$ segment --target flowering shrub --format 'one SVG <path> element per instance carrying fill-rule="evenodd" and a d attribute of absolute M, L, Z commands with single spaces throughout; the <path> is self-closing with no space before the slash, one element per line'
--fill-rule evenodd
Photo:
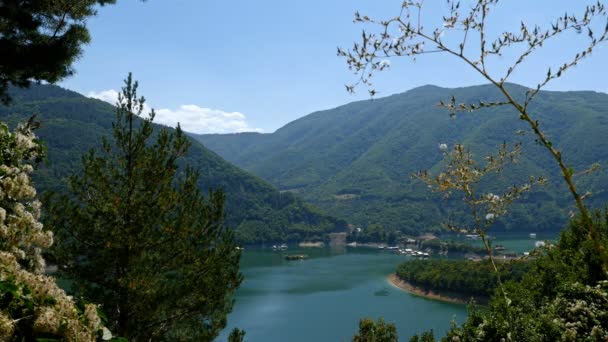
<path fill-rule="evenodd" d="M 604 341 L 608 340 L 608 303 L 608 281 L 602 281 L 594 287 L 577 283 L 571 285 L 566 288 L 563 295 L 557 298 L 547 306 L 546 315 L 550 318 L 552 318 L 551 323 L 560 334 L 563 341 L 576 340 L 589 340 Z"/>
<path fill-rule="evenodd" d="M 31 163 L 41 160 L 44 155 L 44 146 L 37 140 L 32 130 L 37 125 L 31 120 L 24 124 L 20 124 L 12 133 L 6 124 L 0 122 L 0 341 L 44 339 L 50 340 L 59 339 L 70 341 L 94 341 L 100 338 L 106 340 L 111 338 L 109 331 L 104 327 L 94 304 L 78 304 L 56 285 L 54 278 L 44 275 L 45 262 L 40 251 L 51 246 L 53 242 L 53 233 L 45 229 L 39 221 L 41 208 L 41 204 L 36 198 L 36 191 L 32 184 L 30 174 L 34 171 Z"/>
<path fill-rule="evenodd" d="M 443 341 L 499 341 L 503 340 L 522 341 L 608 341 L 608 284 L 605 280 L 594 286 L 575 283 L 562 284 L 555 298 L 547 298 L 541 303 L 536 303 L 533 308 L 530 302 L 507 308 L 496 302 L 491 304 L 491 314 L 484 314 L 473 309 L 468 320 L 461 326 L 453 326 Z M 505 319 L 508 311 L 510 320 Z"/>

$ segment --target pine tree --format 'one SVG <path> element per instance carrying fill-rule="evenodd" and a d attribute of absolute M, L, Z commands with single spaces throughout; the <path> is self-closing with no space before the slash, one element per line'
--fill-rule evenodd
<path fill-rule="evenodd" d="M 8 92 L 8 85 L 23 87 L 29 86 L 32 81 L 41 81 L 56 82 L 68 76 L 73 74 L 72 64 L 81 54 L 83 45 L 90 41 L 89 31 L 86 27 L 86 20 L 95 15 L 97 7 L 109 4 L 114 4 L 117 0 L 1 0 L 0 5 L 0 69 L 0 101 L 6 104 L 10 99 Z"/>
<path fill-rule="evenodd" d="M 383 318 L 379 318 L 377 322 L 375 322 L 371 319 L 365 318 L 360 320 L 359 325 L 359 333 L 352 338 L 353 342 L 398 342 L 398 335 L 396 331 L 396 327 L 394 323 L 386 323 Z"/>
<path fill-rule="evenodd" d="M 74 282 L 74 291 L 100 304 L 107 315 L 112 331 L 133 341 L 147 340 L 212 340 L 226 324 L 226 316 L 232 309 L 232 295 L 242 280 L 238 267 L 240 254 L 233 241 L 233 232 L 224 225 L 224 194 L 220 191 L 209 191 L 208 196 L 203 196 L 197 187 L 198 173 L 192 169 L 179 166 L 177 160 L 187 152 L 190 142 L 178 125 L 177 130 L 161 129 L 157 133 L 153 124 L 154 110 L 143 119 L 144 98 L 137 98 L 137 85 L 129 74 L 118 101 L 116 121 L 113 126 L 113 141 L 103 140 L 100 151 L 92 150 L 83 157 L 83 173 L 70 178 L 70 194 L 54 199 L 49 215 L 50 226 L 54 227 L 58 236 L 57 258 L 64 275 Z"/>

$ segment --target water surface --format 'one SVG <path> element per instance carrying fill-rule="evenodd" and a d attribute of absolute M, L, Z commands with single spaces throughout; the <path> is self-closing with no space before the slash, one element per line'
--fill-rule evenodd
<path fill-rule="evenodd" d="M 412 259 L 408 257 L 368 248 L 312 248 L 304 249 L 291 247 L 288 251 L 274 252 L 267 248 L 249 248 L 243 253 L 241 269 L 245 279 L 236 295 L 233 312 L 228 316 L 228 327 L 218 336 L 218 341 L 226 341 L 229 330 L 235 327 L 246 330 L 246 341 L 294 341 L 350 341 L 358 328 L 358 322 L 361 317 L 382 318 L 396 324 L 400 340 L 407 341 L 411 335 L 431 329 L 440 337 L 450 326 L 450 321 L 463 322 L 466 318 L 466 307 L 462 305 L 439 302 L 415 296 L 394 287 L 387 282 L 386 278 L 401 262 Z M 507 248 L 520 253 L 533 248 L 535 241 L 554 238 L 555 234 L 538 235 L 537 239 L 532 239 L 526 234 L 500 234 L 494 244 L 503 244 Z M 285 261 L 282 256 L 295 253 L 307 253 L 311 258 L 301 261 Z"/>

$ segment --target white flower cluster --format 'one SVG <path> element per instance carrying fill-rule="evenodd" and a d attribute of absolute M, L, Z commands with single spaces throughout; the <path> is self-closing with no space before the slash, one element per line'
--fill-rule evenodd
<path fill-rule="evenodd" d="M 485 217 L 486 221 L 491 221 L 495 220 L 499 216 L 505 214 L 505 208 L 504 210 L 505 205 L 504 200 L 505 197 L 501 197 L 492 193 L 488 193 L 480 199 L 487 204 L 487 210 L 488 212 Z"/>
<path fill-rule="evenodd" d="M 26 271 L 20 267 L 15 256 L 11 253 L 0 251 L 0 280 L 4 281 L 11 278 L 18 284 L 26 286 L 31 292 L 30 296 L 36 304 L 33 327 L 34 332 L 42 334 L 49 334 L 60 335 L 67 341 L 95 341 L 97 332 L 103 328 L 95 304 L 86 304 L 83 320 L 72 298 L 56 285 L 55 280 L 51 277 Z M 0 340 L 10 340 L 15 331 L 15 324 L 19 318 L 12 318 L 0 310 Z M 53 298 L 53 304 L 43 305 L 49 298 Z"/>
<path fill-rule="evenodd" d="M 380 68 L 385 69 L 383 68 L 387 68 L 391 66 L 391 64 L 390 60 L 386 59 L 384 59 L 379 62 L 379 64 Z"/>
<path fill-rule="evenodd" d="M 36 191 L 31 182 L 30 175 L 33 171 L 33 166 L 23 163 L 24 159 L 33 159 L 37 157 L 38 146 L 34 135 L 27 126 L 20 126 L 12 134 L 5 125 L 0 123 L 0 151 L 4 164 L 0 165 L 0 242 L 0 281 L 14 281 L 21 291 L 26 287 L 31 293 L 21 293 L 17 295 L 26 297 L 34 303 L 34 314 L 32 328 L 35 333 L 57 335 L 68 341 L 95 341 L 99 331 L 104 332 L 103 336 L 108 336 L 97 313 L 97 307 L 93 304 L 86 304 L 84 315 L 80 314 L 72 298 L 56 285 L 54 278 L 43 275 L 45 263 L 41 253 L 42 249 L 50 247 L 54 241 L 52 231 L 45 231 L 39 221 L 41 208 L 41 204 L 36 198 Z M 0 309 L 0 341 L 12 340 L 17 332 L 16 325 L 23 317 L 12 317 L 6 312 Z"/>
<path fill-rule="evenodd" d="M 608 340 L 608 331 L 603 323 L 608 317 L 608 295 L 605 282 L 601 282 L 596 287 L 587 286 L 576 283 L 571 285 L 571 291 L 576 291 L 579 298 L 557 298 L 551 305 L 550 311 L 559 312 L 559 316 L 553 319 L 553 323 L 558 329 L 563 330 L 564 340 L 583 340 L 604 341 Z"/>
<path fill-rule="evenodd" d="M 489 193 L 486 195 L 486 199 L 490 202 L 492 203 L 496 203 L 500 200 L 500 196 L 492 194 L 493 193 Z"/>
<path fill-rule="evenodd" d="M 10 167 L 6 165 L 0 165 L 0 173 L 3 177 L 0 181 L 0 223 L 0 238 L 4 240 L 10 248 L 9 252 L 19 259 L 27 263 L 33 271 L 39 273 L 43 271 L 45 264 L 41 254 L 41 249 L 50 247 L 54 241 L 52 232 L 43 230 L 43 225 L 39 222 L 41 203 L 35 199 L 36 191 L 32 185 L 29 175 L 33 170 L 32 166 L 27 164 L 20 167 Z"/>

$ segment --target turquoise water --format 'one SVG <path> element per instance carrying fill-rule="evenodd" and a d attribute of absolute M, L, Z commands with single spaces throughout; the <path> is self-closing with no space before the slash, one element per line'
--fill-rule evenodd
<path fill-rule="evenodd" d="M 442 303 L 413 296 L 387 283 L 386 276 L 395 270 L 396 266 L 408 257 L 373 250 L 353 249 L 332 250 L 325 249 L 291 249 L 285 252 L 273 252 L 269 250 L 246 250 L 243 256 L 242 269 L 245 280 L 237 294 L 234 309 L 228 320 L 228 328 L 217 340 L 225 342 L 227 331 L 236 326 L 246 331 L 246 341 L 349 341 L 357 330 L 359 319 L 363 317 L 383 317 L 386 321 L 395 323 L 402 338 L 429 328 L 441 333 L 449 327 L 450 320 L 455 319 L 460 322 L 466 317 L 466 307 L 459 305 Z M 287 253 L 308 253 L 312 258 L 302 261 L 285 261 L 281 256 Z"/>
<path fill-rule="evenodd" d="M 531 238 L 528 233 L 491 233 L 492 246 L 503 245 L 507 251 L 515 252 L 519 255 L 534 248 L 537 241 L 555 241 L 558 235 L 558 232 L 539 232 L 535 238 Z M 464 236 L 448 235 L 443 239 L 469 243 L 472 245 L 481 247 L 483 245 L 481 240 L 467 240 Z M 535 233 L 534 231 L 530 231 L 530 233 Z"/>
<path fill-rule="evenodd" d="M 228 327 L 218 337 L 217 341 L 226 341 L 228 332 L 234 327 L 246 330 L 246 341 L 350 341 L 357 330 L 359 319 L 363 317 L 382 318 L 389 322 L 395 323 L 401 340 L 407 341 L 411 335 L 430 329 L 440 336 L 449 328 L 451 319 L 462 323 L 466 318 L 466 306 L 439 302 L 415 296 L 394 287 L 387 282 L 386 277 L 395 270 L 396 266 L 410 257 L 393 254 L 389 252 L 365 248 L 343 248 L 339 249 L 321 248 L 291 248 L 287 251 L 275 252 L 269 249 L 251 248 L 244 251 L 241 267 L 245 279 L 236 295 L 234 308 L 228 319 Z M 497 236 L 496 244 L 503 244 L 506 248 L 521 252 L 534 248 L 534 241 L 554 238 L 555 234 L 538 235 L 536 239 L 530 239 L 527 234 Z M 285 261 L 283 255 L 302 252 L 309 255 L 310 259 L 299 261 Z"/>

